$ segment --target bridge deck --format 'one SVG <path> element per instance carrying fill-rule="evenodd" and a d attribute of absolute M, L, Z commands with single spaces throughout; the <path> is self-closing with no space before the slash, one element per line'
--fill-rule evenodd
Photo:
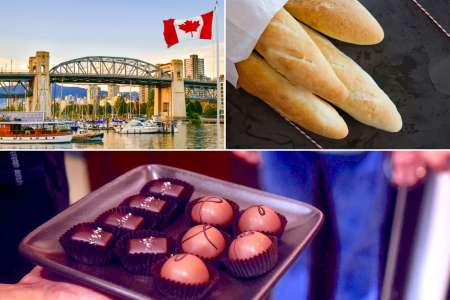
<path fill-rule="evenodd" d="M 86 83 L 109 84 L 123 84 L 144 85 L 168 86 L 171 82 L 171 78 L 160 78 L 137 76 L 98 75 L 80 74 L 51 74 L 50 77 L 51 82 L 64 83 Z M 34 80 L 35 73 L 20 72 L 0 72 L 0 81 L 30 81 Z M 185 86 L 192 88 L 199 88 L 216 89 L 216 82 L 210 81 L 205 81 L 185 80 Z"/>

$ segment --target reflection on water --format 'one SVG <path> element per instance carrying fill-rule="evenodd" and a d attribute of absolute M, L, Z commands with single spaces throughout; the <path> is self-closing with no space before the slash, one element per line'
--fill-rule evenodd
<path fill-rule="evenodd" d="M 224 142 L 223 125 L 221 125 L 220 132 L 221 139 L 218 147 L 217 142 L 217 129 L 216 124 L 180 124 L 178 127 L 178 132 L 174 134 L 143 134 L 139 135 L 129 134 L 118 134 L 112 131 L 105 131 L 105 136 L 102 143 L 93 144 L 91 143 L 51 144 L 24 144 L 12 145 L 0 144 L 0 149 L 47 149 L 51 150 L 90 149 L 100 150 L 101 149 L 211 149 L 224 148 Z"/>

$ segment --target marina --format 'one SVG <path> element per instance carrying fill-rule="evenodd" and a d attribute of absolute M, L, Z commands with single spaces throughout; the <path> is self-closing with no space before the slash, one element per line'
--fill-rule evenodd
<path fill-rule="evenodd" d="M 34 143 L 8 144 L 0 144 L 0 149 L 30 149 L 37 150 L 41 149 L 48 150 L 79 150 L 126 149 L 134 150 L 132 149 L 215 149 L 224 147 L 224 136 L 220 133 L 219 146 L 217 140 L 217 128 L 216 124 L 201 124 L 179 123 L 177 126 L 177 133 L 131 134 L 121 134 L 111 130 L 98 129 L 94 130 L 86 130 L 85 134 L 103 134 L 103 138 L 101 141 L 95 140 L 88 141 L 84 139 L 79 139 L 74 136 L 72 142 L 54 144 L 52 143 Z M 223 133 L 224 126 L 221 123 L 219 132 Z"/>

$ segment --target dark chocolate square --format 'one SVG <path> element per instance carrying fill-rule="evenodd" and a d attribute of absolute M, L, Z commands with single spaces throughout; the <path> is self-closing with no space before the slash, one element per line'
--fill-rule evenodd
<path fill-rule="evenodd" d="M 168 249 L 167 243 L 167 239 L 162 237 L 157 237 L 149 236 L 151 237 L 136 239 L 130 239 L 128 242 L 128 253 L 131 254 L 145 253 L 152 254 L 162 254 L 167 253 Z"/>
<path fill-rule="evenodd" d="M 179 197 L 183 191 L 185 187 L 181 185 L 177 184 L 174 183 L 168 180 L 167 181 L 163 181 L 159 180 L 161 181 L 156 181 L 152 183 L 149 189 L 150 192 L 157 193 L 164 195 L 175 197 Z"/>
<path fill-rule="evenodd" d="M 143 209 L 157 213 L 162 213 L 164 210 L 166 206 L 167 202 L 165 201 L 152 196 L 148 197 L 142 196 L 143 195 L 140 195 L 133 197 L 129 203 L 130 208 L 131 207 Z"/>
<path fill-rule="evenodd" d="M 143 227 L 144 225 L 144 221 L 143 217 L 134 215 L 132 213 L 118 212 L 113 212 L 107 216 L 104 220 L 104 223 L 107 224 L 118 227 L 131 230 L 135 230 Z"/>
<path fill-rule="evenodd" d="M 113 239 L 113 234 L 104 230 L 100 227 L 92 228 L 85 226 L 81 226 L 72 234 L 71 239 L 73 240 L 80 241 L 88 243 L 92 245 L 96 245 L 104 247 L 108 247 L 111 243 Z"/>

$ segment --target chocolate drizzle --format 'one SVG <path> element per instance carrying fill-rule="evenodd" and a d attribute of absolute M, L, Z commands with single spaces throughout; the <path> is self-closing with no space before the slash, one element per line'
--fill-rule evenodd
<path fill-rule="evenodd" d="M 239 234 L 237 238 L 241 238 L 251 235 L 255 234 L 255 231 L 248 231 L 246 232 L 242 232 L 244 233 Z"/>
<path fill-rule="evenodd" d="M 258 204 L 258 207 L 257 205 L 258 213 L 262 216 L 266 215 L 266 212 L 263 206 L 259 206 Z"/>
<path fill-rule="evenodd" d="M 191 239 L 199 235 L 199 234 L 203 234 L 205 238 L 210 244 L 211 245 L 217 250 L 218 250 L 218 248 L 210 239 L 207 234 L 207 231 L 212 228 L 214 228 L 210 225 L 208 225 L 204 224 L 201 231 L 198 232 L 189 237 L 188 237 L 181 241 L 182 244 Z"/>
<path fill-rule="evenodd" d="M 224 202 L 224 199 L 212 196 L 208 196 L 201 199 L 197 202 L 200 203 L 199 212 L 200 223 L 204 223 L 203 219 L 202 214 L 203 207 L 205 203 L 217 203 L 219 204 Z"/>
<path fill-rule="evenodd" d="M 181 261 L 181 260 L 185 259 L 188 254 L 179 254 L 175 255 L 174 261 L 177 262 Z"/>

